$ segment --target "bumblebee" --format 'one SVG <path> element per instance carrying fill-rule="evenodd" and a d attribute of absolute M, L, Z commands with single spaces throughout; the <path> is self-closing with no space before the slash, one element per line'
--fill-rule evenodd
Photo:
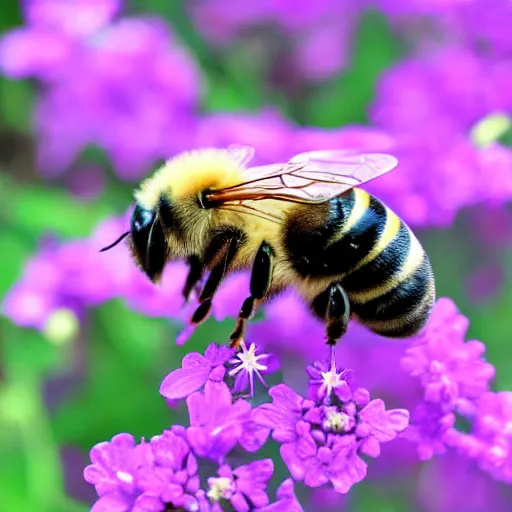
<path fill-rule="evenodd" d="M 237 347 L 242 339 L 246 323 L 259 305 L 288 287 L 294 287 L 309 305 L 312 312 L 325 323 L 327 343 L 333 347 L 346 331 L 350 319 L 355 318 L 372 331 L 383 336 L 401 338 L 416 334 L 426 323 L 435 299 L 434 277 L 429 259 L 415 236 L 404 222 L 378 199 L 358 187 L 392 169 L 398 164 L 392 155 L 349 151 L 316 151 L 299 154 L 286 163 L 249 167 L 254 151 L 251 147 L 233 145 L 226 149 L 205 149 L 179 154 L 143 182 L 135 193 L 136 204 L 131 220 L 130 230 L 104 250 L 108 250 L 127 236 L 131 253 L 136 263 L 153 282 L 157 283 L 167 262 L 181 258 L 189 263 L 189 272 L 182 292 L 187 301 L 193 289 L 198 289 L 198 306 L 191 318 L 191 325 L 197 325 L 208 317 L 215 294 L 223 280 L 230 272 L 251 269 L 250 290 L 241 307 L 236 324 L 230 337 L 231 346 Z"/>

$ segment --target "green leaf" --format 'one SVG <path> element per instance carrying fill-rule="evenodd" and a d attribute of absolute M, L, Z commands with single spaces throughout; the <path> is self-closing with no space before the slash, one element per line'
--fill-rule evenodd
<path fill-rule="evenodd" d="M 400 45 L 393 34 L 385 17 L 381 14 L 374 12 L 368 12 L 363 17 L 353 42 L 354 48 L 352 62 L 350 68 L 327 85 L 311 95 L 303 106 L 304 116 L 303 122 L 327 128 L 332 128 L 347 124 L 358 123 L 365 123 L 367 119 L 367 108 L 373 99 L 374 95 L 375 82 L 381 73 L 399 59 L 401 52 Z"/>

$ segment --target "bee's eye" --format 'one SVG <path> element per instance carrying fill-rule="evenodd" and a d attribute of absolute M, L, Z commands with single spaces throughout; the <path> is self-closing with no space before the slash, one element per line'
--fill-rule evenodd
<path fill-rule="evenodd" d="M 151 225 L 155 218 L 155 214 L 153 211 L 146 209 L 139 205 L 136 205 L 135 209 L 132 215 L 132 221 L 131 223 L 132 231 L 138 232 L 146 228 Z"/>

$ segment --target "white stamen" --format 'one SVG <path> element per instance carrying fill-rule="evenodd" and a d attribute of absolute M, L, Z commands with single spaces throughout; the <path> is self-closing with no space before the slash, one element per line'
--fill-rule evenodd
<path fill-rule="evenodd" d="M 322 375 L 323 382 L 326 387 L 327 391 L 327 395 L 331 394 L 333 389 L 340 386 L 343 380 L 341 373 L 337 373 L 336 368 L 333 364 L 330 370 L 326 372 L 321 372 L 321 377 Z"/>
<path fill-rule="evenodd" d="M 331 410 L 327 412 L 327 416 L 323 423 L 323 429 L 341 433 L 346 431 L 349 425 L 350 418 L 346 413 Z"/>
<path fill-rule="evenodd" d="M 240 345 L 241 349 L 236 355 L 236 357 L 230 362 L 236 366 L 228 372 L 230 376 L 234 376 L 244 369 L 248 373 L 251 392 L 253 395 L 254 385 L 254 374 L 256 374 L 264 386 L 265 384 L 264 380 L 259 371 L 267 370 L 267 366 L 259 362 L 260 360 L 268 357 L 268 354 L 262 354 L 256 355 L 256 345 L 252 342 L 247 350 L 247 348 L 244 341 L 242 340 Z"/>
<path fill-rule="evenodd" d="M 226 477 L 219 477 L 217 478 L 212 478 L 208 479 L 209 485 L 209 489 L 207 493 L 208 498 L 213 501 L 218 501 L 221 499 L 229 499 L 232 495 L 234 490 L 232 480 Z"/>

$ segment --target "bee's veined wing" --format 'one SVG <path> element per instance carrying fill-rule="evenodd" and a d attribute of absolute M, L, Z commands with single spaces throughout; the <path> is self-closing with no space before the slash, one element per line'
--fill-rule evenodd
<path fill-rule="evenodd" d="M 333 198 L 354 187 L 359 186 L 393 169 L 398 163 L 397 159 L 390 155 L 382 153 L 364 153 L 352 151 L 338 150 L 329 151 L 325 150 L 303 153 L 295 156 L 287 163 L 253 167 L 246 169 L 246 182 L 218 191 L 213 191 L 206 197 L 210 200 L 223 204 L 231 203 L 237 201 L 271 199 L 303 203 L 321 203 Z"/>
<path fill-rule="evenodd" d="M 241 167 L 247 167 L 249 163 L 252 159 L 254 155 L 255 151 L 253 147 L 242 145 L 236 144 L 232 144 L 226 149 L 233 159 L 234 158 Z"/>

